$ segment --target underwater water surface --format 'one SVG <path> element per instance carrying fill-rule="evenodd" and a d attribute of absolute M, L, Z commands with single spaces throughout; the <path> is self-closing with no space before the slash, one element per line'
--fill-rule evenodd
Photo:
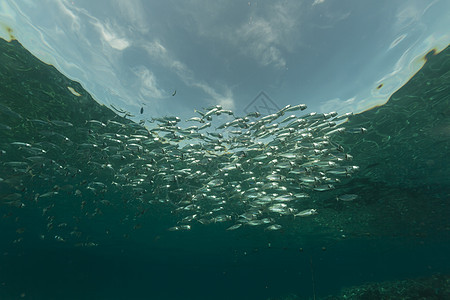
<path fill-rule="evenodd" d="M 427 54 L 425 66 L 384 105 L 339 121 L 336 125 L 328 124 L 334 117 L 312 115 L 298 108 L 292 120 L 306 120 L 298 132 L 278 125 L 284 133 L 274 131 L 267 122 L 264 129 L 248 129 L 251 119 L 224 126 L 225 141 L 212 126 L 207 134 L 178 129 L 176 119 L 155 120 L 146 127 L 127 120 L 127 112 L 98 104 L 81 86 L 35 58 L 16 41 L 0 41 L 0 231 L 0 299 L 275 299 L 342 299 L 350 287 L 371 292 L 368 299 L 379 297 L 373 290 L 376 284 L 421 278 L 429 285 L 413 293 L 426 299 L 448 299 L 448 285 L 450 242 L 449 202 L 450 196 L 450 141 L 449 50 Z M 439 286 L 432 286 L 429 279 L 438 278 Z M 195 125 L 203 126 L 209 116 L 201 116 L 202 121 Z M 150 108 L 132 113 L 145 115 Z M 408 282 L 400 287 L 408 294 Z M 390 299 L 399 299 L 392 289 Z M 265 129 L 276 137 L 264 136 Z M 183 120 L 180 126 L 192 125 Z"/>

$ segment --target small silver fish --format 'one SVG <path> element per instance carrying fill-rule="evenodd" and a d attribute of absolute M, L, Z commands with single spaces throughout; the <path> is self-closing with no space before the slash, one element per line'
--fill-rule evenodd
<path fill-rule="evenodd" d="M 235 230 L 241 227 L 243 225 L 240 223 L 233 225 L 227 228 L 226 230 L 230 231 Z"/>
<path fill-rule="evenodd" d="M 271 225 L 265 228 L 265 230 L 272 231 L 280 230 L 282 227 L 282 226 L 278 224 L 274 224 L 272 225 Z"/>
<path fill-rule="evenodd" d="M 295 216 L 301 217 L 305 217 L 317 214 L 317 210 L 315 209 L 309 209 L 301 211 L 300 212 L 294 215 Z"/>
<path fill-rule="evenodd" d="M 338 202 L 339 201 L 342 201 L 349 202 L 354 200 L 358 198 L 358 195 L 354 194 L 343 194 L 345 195 L 341 195 L 337 197 Z"/>

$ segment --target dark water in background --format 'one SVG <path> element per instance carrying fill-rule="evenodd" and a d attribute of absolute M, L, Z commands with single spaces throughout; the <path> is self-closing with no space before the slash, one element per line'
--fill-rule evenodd
<path fill-rule="evenodd" d="M 128 125 L 119 131 L 132 133 L 139 129 L 94 101 L 78 83 L 70 81 L 53 68 L 38 61 L 16 42 L 9 43 L 0 40 L 0 148 L 1 152 L 0 181 L 0 299 L 305 299 L 323 296 L 339 293 L 341 288 L 365 283 L 450 273 L 450 205 L 450 95 L 449 91 L 450 49 L 436 55 L 428 54 L 425 66 L 383 106 L 353 117 L 348 123 L 349 127 L 365 127 L 369 131 L 363 135 L 342 135 L 336 139 L 354 156 L 353 164 L 360 166 L 360 171 L 335 190 L 311 196 L 319 211 L 319 215 L 295 223 L 287 217 L 281 231 L 269 232 L 252 228 L 243 228 L 232 232 L 224 230 L 231 224 L 198 225 L 186 232 L 170 232 L 166 230 L 178 220 L 170 213 L 171 208 L 157 203 L 144 207 L 139 202 L 145 195 L 117 187 L 90 193 L 85 188 L 92 181 L 110 182 L 110 170 L 102 166 L 104 158 L 84 143 L 92 139 L 99 128 L 86 126 L 88 120 L 97 120 L 106 123 L 111 119 Z M 18 141 L 41 146 L 56 163 L 33 166 L 31 173 L 26 167 L 12 166 L 4 163 L 22 161 L 34 151 L 10 143 Z M 343 193 L 359 194 L 358 199 L 350 203 L 336 202 L 335 197 Z M 36 195 L 55 191 L 59 193 L 35 200 Z M 73 126 L 62 123 L 49 124 L 49 119 L 70 122 Z M 68 85 L 83 95 L 77 98 L 68 89 Z M 112 204 L 99 203 L 99 199 L 108 199 Z M 77 196 L 78 189 L 84 193 Z"/>

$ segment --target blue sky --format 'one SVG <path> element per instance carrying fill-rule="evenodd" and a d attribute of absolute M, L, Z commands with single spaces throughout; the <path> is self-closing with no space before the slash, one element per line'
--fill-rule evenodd
<path fill-rule="evenodd" d="M 217 104 L 242 114 L 243 109 L 263 90 L 279 107 L 304 103 L 308 105 L 308 111 L 358 112 L 383 103 L 418 70 L 423 62 L 419 58 L 435 46 L 442 51 L 450 42 L 450 2 L 445 0 L 426 1 L 418 0 L 399 1 L 321 0 L 248 1 L 168 0 L 141 1 L 137 0 L 56 0 L 24 1 L 0 0 L 0 22 L 13 28 L 15 35 L 24 46 L 44 61 L 53 65 L 70 78 L 80 82 L 97 101 L 106 105 L 112 104 L 137 114 L 142 105 L 147 118 L 165 115 L 192 116 L 195 109 Z M 384 84 L 382 89 L 375 89 L 380 83 Z"/>

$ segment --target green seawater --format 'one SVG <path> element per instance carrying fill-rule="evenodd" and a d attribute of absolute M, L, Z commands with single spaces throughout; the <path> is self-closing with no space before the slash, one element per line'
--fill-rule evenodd
<path fill-rule="evenodd" d="M 384 105 L 354 116 L 342 126 L 349 128 L 367 128 L 366 134 L 339 134 L 333 139 L 354 157 L 351 164 L 359 166 L 359 171 L 337 184 L 334 190 L 312 193 L 306 200 L 320 212 L 309 218 L 280 217 L 281 231 L 271 231 L 245 226 L 234 231 L 225 231 L 233 223 L 223 222 L 204 225 L 193 222 L 189 231 L 167 231 L 178 223 L 180 214 L 170 201 L 183 195 L 167 194 L 162 202 L 165 181 L 152 180 L 141 189 L 133 187 L 128 180 L 148 171 L 140 156 L 148 158 L 138 149 L 128 155 L 112 158 L 114 150 L 106 150 L 101 138 L 104 134 L 141 135 L 146 132 L 143 128 L 96 102 L 81 86 L 35 58 L 16 41 L 0 41 L 0 299 L 321 299 L 343 299 L 352 293 L 354 299 L 398 299 L 449 299 L 450 249 L 450 52 L 448 48 L 438 54 L 428 53 L 425 66 Z M 160 158 L 164 157 L 165 140 L 157 140 L 147 147 Z M 355 193 L 359 197 L 351 202 L 336 201 L 336 196 Z M 171 158 L 160 165 L 171 170 Z M 119 178 L 117 173 L 128 174 Z"/>

